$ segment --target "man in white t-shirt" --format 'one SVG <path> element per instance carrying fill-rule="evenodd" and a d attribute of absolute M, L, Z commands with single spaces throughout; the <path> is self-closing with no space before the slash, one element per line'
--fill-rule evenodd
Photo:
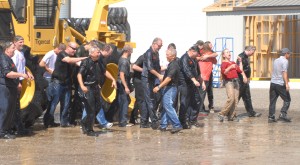
<path fill-rule="evenodd" d="M 49 84 L 51 81 L 52 72 L 54 71 L 56 59 L 58 54 L 62 51 L 66 49 L 66 45 L 62 43 L 60 43 L 52 50 L 46 53 L 44 57 L 42 59 L 39 64 L 40 67 L 44 67 L 46 71 L 43 76 L 48 82 Z"/>
<path fill-rule="evenodd" d="M 18 73 L 27 74 L 30 80 L 34 79 L 33 75 L 29 72 L 27 72 L 25 68 L 26 62 L 24 54 L 22 51 L 24 43 L 24 38 L 21 36 L 18 35 L 14 37 L 13 42 L 15 46 L 14 57 L 13 55 L 12 59 L 17 69 Z M 24 125 L 21 121 L 20 112 L 20 94 L 22 90 L 22 82 L 24 78 L 22 77 L 19 78 L 20 81 L 18 87 L 18 98 L 15 115 L 15 121 L 14 123 L 17 130 L 17 134 L 22 136 L 23 135 L 28 135 L 29 133 L 29 131 L 25 129 Z"/>

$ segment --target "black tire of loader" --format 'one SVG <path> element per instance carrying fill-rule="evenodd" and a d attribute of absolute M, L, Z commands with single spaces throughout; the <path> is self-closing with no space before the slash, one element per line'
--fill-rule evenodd
<path fill-rule="evenodd" d="M 21 110 L 21 119 L 25 126 L 25 127 L 29 127 L 33 125 L 38 117 L 39 117 L 43 114 L 43 110 L 45 110 L 47 106 L 47 99 L 46 95 L 45 90 L 48 85 L 48 83 L 43 77 L 44 69 L 40 68 L 38 64 L 39 59 L 38 56 L 32 56 L 30 53 L 30 48 L 26 46 L 24 46 L 23 50 L 26 61 L 26 67 L 28 67 L 34 76 L 35 86 L 36 87 L 33 98 L 29 105 L 25 108 Z"/>

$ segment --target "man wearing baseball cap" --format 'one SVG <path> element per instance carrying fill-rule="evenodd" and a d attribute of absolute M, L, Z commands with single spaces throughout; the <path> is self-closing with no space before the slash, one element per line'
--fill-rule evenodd
<path fill-rule="evenodd" d="M 286 122 L 291 122 L 291 118 L 287 117 L 287 112 L 289 108 L 291 100 L 290 94 L 289 92 L 290 86 L 289 88 L 288 67 L 288 60 L 291 54 L 290 50 L 287 48 L 283 48 L 281 51 L 281 56 L 275 60 L 274 61 L 273 66 L 273 70 L 271 79 L 270 92 L 270 97 L 269 114 L 268 121 L 269 123 L 276 122 L 275 115 L 275 109 L 277 98 L 280 96 L 284 102 L 282 109 L 281 107 L 281 112 L 278 119 L 279 120 Z"/>

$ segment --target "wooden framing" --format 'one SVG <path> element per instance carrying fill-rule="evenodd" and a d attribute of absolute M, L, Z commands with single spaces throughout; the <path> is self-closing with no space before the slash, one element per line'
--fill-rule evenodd
<path fill-rule="evenodd" d="M 202 11 L 206 12 L 215 11 L 232 11 L 236 9 L 237 8 L 245 7 L 250 4 L 253 3 L 254 0 L 220 0 L 211 5 L 203 9 L 205 10 Z"/>
<path fill-rule="evenodd" d="M 289 62 L 289 74 L 290 78 L 300 78 L 300 57 L 299 59 L 300 52 L 300 48 L 295 46 L 300 44 L 300 15 L 261 15 L 259 16 L 245 16 L 245 45 L 254 45 L 257 49 L 254 55 L 251 59 L 252 74 L 254 78 L 255 77 L 266 78 L 271 76 L 273 64 L 274 59 L 278 58 L 280 54 L 279 53 L 280 50 L 285 47 L 289 48 L 293 52 Z"/>

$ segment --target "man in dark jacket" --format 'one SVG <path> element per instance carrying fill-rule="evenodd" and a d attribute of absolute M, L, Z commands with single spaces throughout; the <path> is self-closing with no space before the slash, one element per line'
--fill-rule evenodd
<path fill-rule="evenodd" d="M 253 55 L 256 49 L 254 46 L 246 46 L 244 52 L 243 52 L 238 55 L 241 59 L 243 67 L 243 70 L 247 78 L 247 83 L 244 83 L 242 74 L 238 74 L 239 78 L 240 87 L 239 94 L 239 101 L 241 97 L 242 98 L 245 106 L 245 108 L 250 118 L 251 117 L 257 117 L 261 116 L 261 113 L 255 112 L 253 109 L 250 90 L 249 82 L 250 84 L 251 70 L 249 57 Z M 236 63 L 239 65 L 239 61 L 238 59 Z"/>
<path fill-rule="evenodd" d="M 142 79 L 144 90 L 144 94 L 146 106 L 146 108 L 141 111 L 141 128 L 146 127 L 147 127 L 148 123 L 148 115 L 150 118 L 152 123 L 151 127 L 153 128 L 151 129 L 157 129 L 159 125 L 158 120 L 158 118 L 156 114 L 156 109 L 154 109 L 156 103 L 155 100 L 155 96 L 153 92 L 153 88 L 154 88 L 156 84 L 155 83 L 163 80 L 163 75 L 160 74 L 161 69 L 160 66 L 159 54 L 158 52 L 162 46 L 162 39 L 158 38 L 155 38 L 152 43 L 151 47 L 144 53 L 145 59 L 143 63 Z"/>

